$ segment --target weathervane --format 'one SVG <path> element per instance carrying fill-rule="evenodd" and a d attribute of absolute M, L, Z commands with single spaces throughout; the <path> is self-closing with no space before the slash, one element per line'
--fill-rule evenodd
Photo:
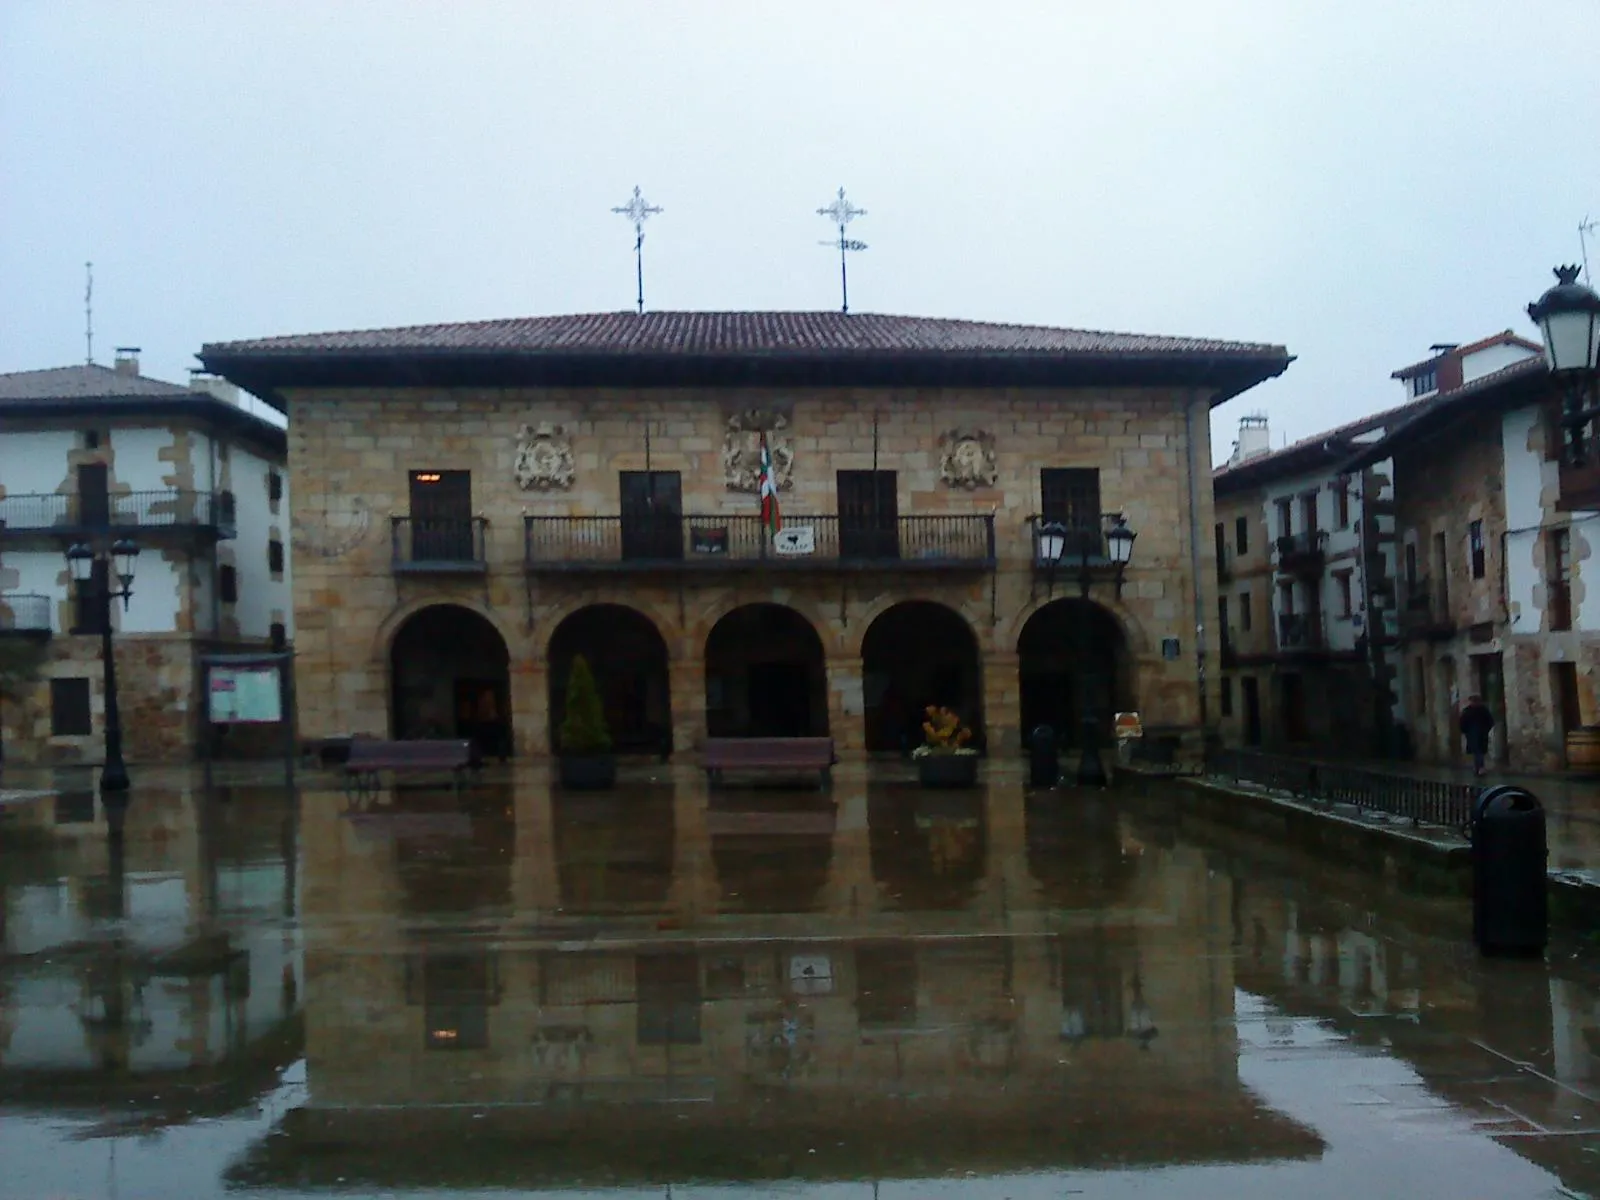
<path fill-rule="evenodd" d="M 633 222 L 636 234 L 635 251 L 636 255 L 637 295 L 638 312 L 642 314 L 644 310 L 644 303 L 642 265 L 642 248 L 644 237 L 644 222 L 652 215 L 663 212 L 662 208 L 648 204 L 643 197 L 639 186 L 635 186 L 630 200 L 623 206 L 613 207 L 611 211 L 623 215 Z"/>
<path fill-rule="evenodd" d="M 841 271 L 842 313 L 848 313 L 847 251 L 867 250 L 866 242 L 849 239 L 846 231 L 848 223 L 858 216 L 866 215 L 866 210 L 852 205 L 847 201 L 844 187 L 840 187 L 833 203 L 817 210 L 818 214 L 829 218 L 838 225 L 838 239 L 819 243 L 824 246 L 837 247 L 840 254 Z"/>

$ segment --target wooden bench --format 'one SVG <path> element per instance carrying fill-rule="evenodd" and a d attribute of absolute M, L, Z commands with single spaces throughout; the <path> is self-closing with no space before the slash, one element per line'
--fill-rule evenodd
<path fill-rule="evenodd" d="M 711 785 L 721 784 L 726 770 L 760 772 L 793 773 L 819 772 L 819 784 L 826 788 L 831 782 L 831 767 L 836 761 L 833 739 L 824 737 L 801 737 L 783 738 L 759 737 L 755 738 L 707 738 L 703 745 L 701 759 Z"/>
<path fill-rule="evenodd" d="M 353 786 L 364 789 L 378 787 L 380 772 L 386 770 L 398 774 L 434 772 L 450 772 L 458 789 L 467 772 L 481 766 L 481 760 L 472 741 L 427 739 L 392 741 L 369 738 L 355 738 L 350 741 L 348 756 L 344 765 L 347 781 Z"/>

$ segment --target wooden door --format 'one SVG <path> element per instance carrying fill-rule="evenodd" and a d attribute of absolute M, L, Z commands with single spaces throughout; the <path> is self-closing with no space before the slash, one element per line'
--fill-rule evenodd
<path fill-rule="evenodd" d="M 410 503 L 412 542 L 413 561 L 471 561 L 474 557 L 470 471 L 413 471 L 410 482 Z"/>
<path fill-rule="evenodd" d="M 79 524 L 86 527 L 103 528 L 109 525 L 110 515 L 108 480 L 108 467 L 104 464 L 80 464 L 77 469 L 77 483 Z"/>
<path fill-rule="evenodd" d="M 897 474 L 893 471 L 854 470 L 837 472 L 836 480 L 839 514 L 839 550 L 841 558 L 863 560 L 894 560 L 899 558 L 897 506 Z"/>
<path fill-rule="evenodd" d="M 622 555 L 623 559 L 673 561 L 683 559 L 682 507 L 680 474 L 675 471 L 624 471 L 619 473 Z"/>

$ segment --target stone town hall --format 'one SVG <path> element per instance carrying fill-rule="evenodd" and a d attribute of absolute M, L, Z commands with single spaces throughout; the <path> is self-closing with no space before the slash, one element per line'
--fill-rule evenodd
<path fill-rule="evenodd" d="M 565 316 L 274 338 L 207 345 L 203 364 L 289 413 L 299 729 L 303 735 L 475 736 L 492 753 L 549 754 L 573 656 L 592 662 L 619 751 L 690 753 L 704 736 L 831 735 L 844 758 L 914 746 L 924 704 L 955 707 L 991 754 L 1017 752 L 1023 731 L 1045 722 L 1072 734 L 1085 712 L 1108 727 L 1115 710 L 1139 709 L 1147 727 L 1192 742 L 1207 720 L 1218 660 L 1202 624 L 1215 607 L 1208 410 L 1287 368 L 1283 346 L 862 314 L 661 312 Z M 781 534 L 762 527 L 755 483 L 763 435 L 781 487 Z M 1121 579 L 1106 560 L 1105 531 L 1120 517 L 1138 538 Z"/>

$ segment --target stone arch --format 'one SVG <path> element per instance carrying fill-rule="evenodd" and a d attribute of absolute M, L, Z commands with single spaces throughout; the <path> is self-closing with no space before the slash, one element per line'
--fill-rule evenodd
<path fill-rule="evenodd" d="M 703 647 L 718 624 L 738 610 L 760 604 L 771 604 L 792 610 L 809 624 L 821 643 L 825 659 L 847 653 L 837 633 L 837 608 L 830 609 L 829 601 L 783 589 L 760 593 L 750 593 L 740 589 L 729 589 L 700 607 L 698 615 L 691 616 L 684 631 L 685 645 L 692 647 Z"/>
<path fill-rule="evenodd" d="M 1023 625 L 1017 636 L 1020 706 L 1024 745 L 1037 725 L 1051 725 L 1060 745 L 1076 745 L 1080 741 L 1084 721 L 1091 718 L 1103 737 L 1109 736 L 1115 711 L 1135 708 L 1133 664 L 1124 627 L 1111 610 L 1091 600 L 1069 596 L 1038 607 Z"/>
<path fill-rule="evenodd" d="M 705 644 L 706 720 L 709 737 L 793 736 L 826 736 L 828 732 L 828 693 L 823 642 L 815 626 L 801 612 L 785 604 L 759 602 L 740 605 L 722 616 L 710 629 Z"/>
<path fill-rule="evenodd" d="M 907 752 L 919 743 L 924 709 L 931 704 L 951 708 L 975 734 L 975 744 L 982 746 L 982 668 L 978 639 L 969 622 L 956 610 L 942 603 L 921 599 L 896 602 L 882 610 L 863 633 L 861 652 L 866 750 Z"/>
<path fill-rule="evenodd" d="M 560 749 L 558 732 L 566 711 L 566 691 L 573 661 L 580 653 L 588 661 L 601 695 L 614 747 L 619 753 L 669 753 L 672 745 L 668 646 L 659 629 L 647 614 L 629 606 L 612 603 L 592 603 L 572 611 L 552 629 L 547 645 L 548 714 L 552 748 Z"/>
<path fill-rule="evenodd" d="M 539 609 L 529 651 L 534 661 L 549 662 L 550 648 L 556 630 L 572 616 L 590 607 L 616 602 L 592 590 Z M 657 597 L 646 597 L 631 589 L 625 589 L 626 598 L 632 602 L 624 606 L 639 612 L 653 625 L 668 647 L 669 659 L 679 657 L 683 629 L 675 618 L 676 603 Z M 698 647 L 698 641 L 690 644 Z"/>
<path fill-rule="evenodd" d="M 915 591 L 874 597 L 860 609 L 851 613 L 850 622 L 841 640 L 843 655 L 860 658 L 867 630 L 887 611 L 907 602 L 924 602 L 948 609 L 967 625 L 977 640 L 980 654 L 989 648 L 986 642 L 984 630 L 989 629 L 987 587 L 985 582 L 985 593 L 981 604 L 971 596 L 948 597 L 925 591 Z"/>
<path fill-rule="evenodd" d="M 475 608 L 451 602 L 435 603 L 417 608 L 396 627 L 388 646 L 392 730 L 394 738 L 461 738 L 474 740 L 481 753 L 507 758 L 511 754 L 510 657 L 505 638 L 492 620 Z"/>
<path fill-rule="evenodd" d="M 1065 601 L 1079 601 L 1092 604 L 1108 613 L 1117 624 L 1130 656 L 1136 660 L 1155 653 L 1154 643 L 1142 620 L 1121 600 L 1087 600 L 1074 594 L 1038 598 L 1025 605 L 1011 618 L 995 630 L 994 638 L 996 647 L 1018 646 L 1023 628 L 1042 610 Z"/>
<path fill-rule="evenodd" d="M 508 629 L 500 612 L 472 599 L 433 595 L 413 600 L 395 606 L 378 625 L 372 642 L 371 657 L 374 662 L 388 665 L 394 641 L 400 630 L 417 614 L 429 608 L 448 606 L 463 609 L 481 618 L 493 627 L 508 648 L 513 644 L 514 636 Z"/>

